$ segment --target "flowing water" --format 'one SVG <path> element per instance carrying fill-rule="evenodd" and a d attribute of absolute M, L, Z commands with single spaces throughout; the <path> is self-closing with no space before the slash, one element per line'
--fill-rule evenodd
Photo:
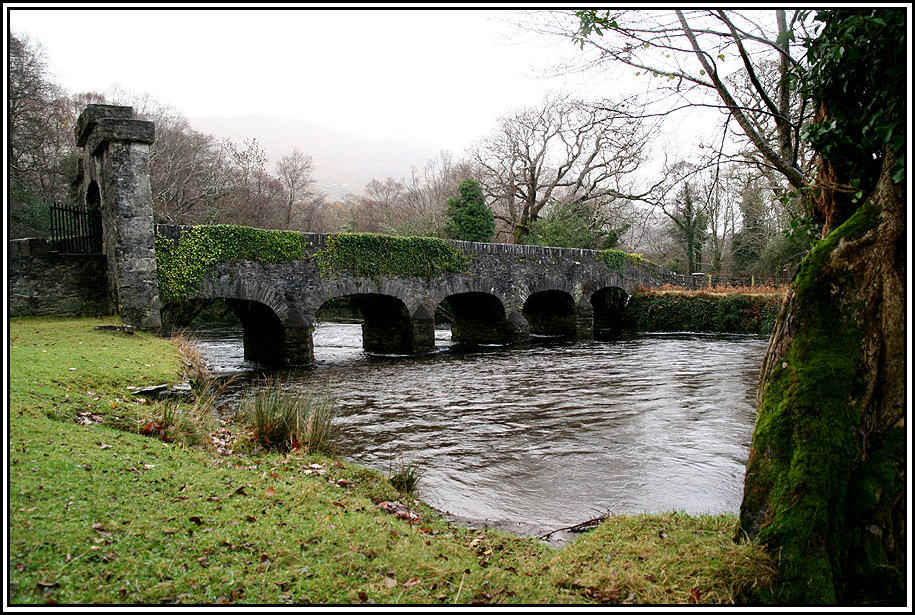
<path fill-rule="evenodd" d="M 468 353 L 450 348 L 450 329 L 437 329 L 436 353 L 417 357 L 373 357 L 362 352 L 360 324 L 323 322 L 315 332 L 316 367 L 288 372 L 295 387 L 330 387 L 340 400 L 338 450 L 346 459 L 387 473 L 413 464 L 423 469 L 418 493 L 426 502 L 456 519 L 537 536 L 606 514 L 682 511 L 692 514 L 737 513 L 742 499 L 744 469 L 755 417 L 754 403 L 758 374 L 768 339 L 760 336 L 704 334 L 630 334 L 608 342 L 536 343 L 524 348 L 482 348 Z M 241 325 L 205 325 L 192 332 L 215 374 L 256 374 L 255 366 L 243 360 Z"/>

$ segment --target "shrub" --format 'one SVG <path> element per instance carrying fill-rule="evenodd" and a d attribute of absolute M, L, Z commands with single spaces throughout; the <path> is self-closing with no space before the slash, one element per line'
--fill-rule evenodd
<path fill-rule="evenodd" d="M 767 334 L 771 333 L 783 294 L 759 294 L 747 295 L 732 293 L 649 291 L 637 291 L 631 296 L 624 315 L 626 328 L 639 331 L 681 331 Z"/>

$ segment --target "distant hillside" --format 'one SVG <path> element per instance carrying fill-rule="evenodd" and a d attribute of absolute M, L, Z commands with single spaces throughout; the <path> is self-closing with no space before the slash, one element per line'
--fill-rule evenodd
<path fill-rule="evenodd" d="M 256 139 L 269 158 L 268 169 L 273 173 L 275 163 L 297 147 L 305 154 L 313 157 L 314 176 L 322 190 L 332 199 L 341 197 L 348 192 L 359 194 L 371 179 L 383 180 L 388 177 L 409 178 L 411 166 L 421 168 L 430 160 L 437 157 L 442 148 L 430 142 L 407 136 L 371 137 L 335 128 L 319 122 L 305 121 L 272 114 L 253 114 L 231 117 L 205 117 L 187 118 L 194 130 L 221 138 L 229 138 L 240 146 L 245 139 Z"/>

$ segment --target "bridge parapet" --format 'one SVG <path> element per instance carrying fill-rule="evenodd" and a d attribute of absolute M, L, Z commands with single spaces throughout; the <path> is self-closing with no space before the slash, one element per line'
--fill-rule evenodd
<path fill-rule="evenodd" d="M 449 240 L 448 243 L 457 249 L 471 256 L 519 256 L 555 261 L 604 262 L 600 251 L 587 249 L 518 244 L 476 242 Z M 691 276 L 676 273 L 648 261 L 633 262 L 627 259 L 621 272 L 622 278 L 637 280 L 636 284 L 648 287 L 657 287 L 667 284 L 684 288 L 697 288 L 700 284 L 699 280 Z M 306 253 L 310 255 L 327 247 L 329 233 L 300 233 L 306 245 Z M 181 231 L 191 227 L 176 225 L 156 225 L 156 232 L 176 242 L 180 239 Z"/>

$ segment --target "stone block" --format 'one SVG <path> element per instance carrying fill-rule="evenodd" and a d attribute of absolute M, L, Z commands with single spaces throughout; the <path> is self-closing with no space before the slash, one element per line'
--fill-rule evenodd
<path fill-rule="evenodd" d="M 153 122 L 133 119 L 103 119 L 98 121 L 94 129 L 89 135 L 87 141 L 87 149 L 91 154 L 95 155 L 100 147 L 111 141 L 136 142 L 150 144 L 155 140 L 155 127 Z"/>
<path fill-rule="evenodd" d="M 78 118 L 75 130 L 76 145 L 79 147 L 85 146 L 89 136 L 100 121 L 107 119 L 133 119 L 133 108 L 129 106 L 101 105 L 92 104 L 87 106 Z"/>

